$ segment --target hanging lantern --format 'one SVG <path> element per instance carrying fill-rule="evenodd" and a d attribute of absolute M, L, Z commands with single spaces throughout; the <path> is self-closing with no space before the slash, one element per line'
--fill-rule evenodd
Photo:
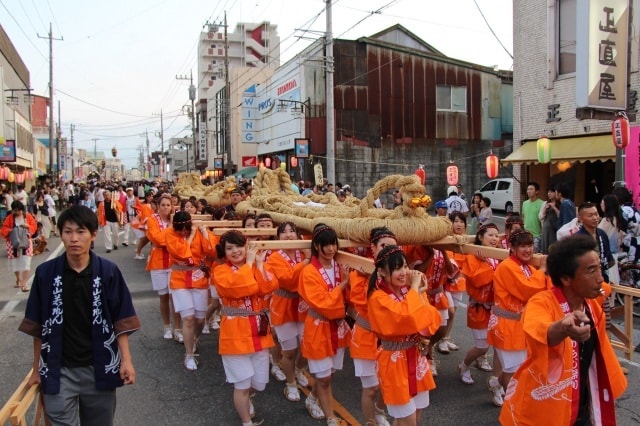
<path fill-rule="evenodd" d="M 29 170 L 28 172 L 27 170 L 27 174 L 26 177 L 28 180 L 32 180 L 34 177 L 34 172 L 33 170 Z"/>
<path fill-rule="evenodd" d="M 9 168 L 5 166 L 0 166 L 0 180 L 7 180 L 10 172 Z"/>
<path fill-rule="evenodd" d="M 551 162 L 551 141 L 545 136 L 543 136 L 537 140 L 537 154 L 538 162 L 543 164 Z"/>
<path fill-rule="evenodd" d="M 272 161 L 271 157 L 265 157 L 264 162 L 265 167 L 267 168 L 271 168 L 272 162 Z"/>
<path fill-rule="evenodd" d="M 260 161 L 259 165 L 259 169 L 261 169 L 265 167 L 265 166 L 264 162 Z"/>
<path fill-rule="evenodd" d="M 458 181 L 458 168 L 452 161 L 451 163 L 447 168 L 446 172 L 448 185 L 457 185 Z"/>
<path fill-rule="evenodd" d="M 15 174 L 15 182 L 18 184 L 23 184 L 25 180 L 25 172 L 20 172 Z"/>
<path fill-rule="evenodd" d="M 497 177 L 499 172 L 499 160 L 497 156 L 492 153 L 490 153 L 490 154 L 486 159 L 486 170 L 487 176 L 491 179 L 493 179 Z"/>
<path fill-rule="evenodd" d="M 630 138 L 630 133 L 629 120 L 624 112 L 619 112 L 614 120 L 611 125 L 613 142 L 614 146 L 618 149 L 625 149 L 629 142 Z"/>
<path fill-rule="evenodd" d="M 426 181 L 426 170 L 425 172 L 424 167 L 421 163 L 415 171 L 414 174 L 419 177 L 421 185 L 425 185 Z"/>
<path fill-rule="evenodd" d="M 114 158 L 117 157 L 117 152 L 118 154 L 117 148 L 114 146 L 111 150 L 112 155 Z"/>
<path fill-rule="evenodd" d="M 290 166 L 294 168 L 298 166 L 298 158 L 294 156 L 292 157 L 290 157 Z"/>
<path fill-rule="evenodd" d="M 280 165 L 280 167 L 281 169 L 286 171 L 286 164 L 285 162 L 281 162 Z"/>
<path fill-rule="evenodd" d="M 7 180 L 9 181 L 7 182 L 13 183 L 15 180 L 15 176 L 13 172 L 10 172 Z"/>

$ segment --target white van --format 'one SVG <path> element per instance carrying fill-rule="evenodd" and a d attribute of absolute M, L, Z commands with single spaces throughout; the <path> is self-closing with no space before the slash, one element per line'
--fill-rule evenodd
<path fill-rule="evenodd" d="M 482 194 L 483 197 L 488 197 L 491 201 L 491 209 L 503 210 L 508 213 L 513 212 L 514 200 L 514 183 L 513 178 L 500 178 L 489 181 L 481 187 L 481 189 L 475 192 Z"/>

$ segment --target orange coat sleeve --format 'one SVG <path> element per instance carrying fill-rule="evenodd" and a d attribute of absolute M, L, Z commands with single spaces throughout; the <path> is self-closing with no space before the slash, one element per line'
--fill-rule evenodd
<path fill-rule="evenodd" d="M 298 292 L 298 285 L 301 272 L 305 265 L 306 265 L 304 261 L 298 263 L 292 267 L 288 261 L 281 256 L 278 252 L 274 252 L 269 257 L 267 263 L 270 269 L 278 278 L 279 287 L 290 292 Z"/>
<path fill-rule="evenodd" d="M 420 332 L 425 335 L 433 335 L 440 326 L 442 321 L 438 310 L 429 304 L 425 294 L 421 295 L 414 290 L 409 290 L 404 300 L 398 301 L 381 290 L 376 290 L 371 295 L 368 302 L 368 314 L 372 329 L 376 334 L 386 337 L 402 337 Z"/>
<path fill-rule="evenodd" d="M 14 223 L 13 214 L 8 214 L 5 219 L 3 223 L 1 230 L 0 228 L 0 233 L 4 239 L 8 239 L 10 233 L 12 228 L 14 227 Z"/>

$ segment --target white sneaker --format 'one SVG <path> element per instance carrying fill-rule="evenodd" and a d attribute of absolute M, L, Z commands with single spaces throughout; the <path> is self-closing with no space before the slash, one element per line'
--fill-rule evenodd
<path fill-rule="evenodd" d="M 450 351 L 457 351 L 459 350 L 459 346 L 457 345 L 449 339 L 445 339 L 445 341 Z"/>
<path fill-rule="evenodd" d="M 163 338 L 166 340 L 172 340 L 173 338 L 173 333 L 171 327 L 165 327 L 164 329 L 164 333 Z"/>
<path fill-rule="evenodd" d="M 201 333 L 207 335 L 209 335 L 211 332 L 208 324 L 205 322 Z"/>
<path fill-rule="evenodd" d="M 470 385 L 475 383 L 471 375 L 471 371 L 469 367 L 462 362 L 458 365 L 458 369 L 459 377 L 462 382 L 462 383 Z"/>
<path fill-rule="evenodd" d="M 183 344 L 184 342 L 184 338 L 181 329 L 175 329 L 174 332 L 174 340 L 179 343 Z"/>
<path fill-rule="evenodd" d="M 277 381 L 282 382 L 286 381 L 286 376 L 278 364 L 273 364 L 270 371 L 272 376 L 273 376 Z"/>
<path fill-rule="evenodd" d="M 486 355 L 484 355 L 476 359 L 475 363 L 476 367 L 482 371 L 489 372 L 493 371 L 491 364 L 490 364 Z"/>
<path fill-rule="evenodd" d="M 141 254 L 136 254 L 134 257 L 134 259 L 139 260 L 144 260 L 145 258 L 145 256 Z"/>
<path fill-rule="evenodd" d="M 303 369 L 296 368 L 295 371 L 296 380 L 299 385 L 303 387 L 309 386 L 309 382 L 307 377 L 304 373 Z"/>
<path fill-rule="evenodd" d="M 375 422 L 376 426 L 391 426 L 386 416 L 386 413 L 382 410 L 381 410 L 376 407 L 375 410 L 376 414 L 375 415 Z"/>
<path fill-rule="evenodd" d="M 185 369 L 189 371 L 193 371 L 197 370 L 197 362 L 195 358 L 195 355 L 191 355 L 185 354 L 185 358 L 184 363 Z"/>
<path fill-rule="evenodd" d="M 319 404 L 317 399 L 314 395 L 310 393 L 305 401 L 305 406 L 311 417 L 315 419 L 325 419 L 325 414 Z"/>
<path fill-rule="evenodd" d="M 436 346 L 437 351 L 443 354 L 449 354 L 450 352 L 448 345 L 446 340 L 442 339 L 443 340 L 440 340 Z"/>
<path fill-rule="evenodd" d="M 210 327 L 210 328 L 214 330 L 218 330 L 220 329 L 220 325 L 219 322 L 216 321 L 212 321 Z"/>
<path fill-rule="evenodd" d="M 504 400 L 504 391 L 501 385 L 498 380 L 498 378 L 494 376 L 490 376 L 487 382 L 489 390 L 491 394 L 491 400 L 494 405 L 498 407 L 502 407 Z"/>

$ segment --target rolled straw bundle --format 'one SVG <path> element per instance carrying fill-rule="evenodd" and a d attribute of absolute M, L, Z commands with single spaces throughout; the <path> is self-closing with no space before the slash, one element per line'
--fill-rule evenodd
<path fill-rule="evenodd" d="M 203 198 L 207 200 L 208 205 L 218 208 L 230 204 L 230 198 L 229 194 L 237 185 L 235 178 L 228 176 L 226 180 L 215 183 L 214 185 L 206 186 L 202 184 L 198 173 L 181 173 L 177 184 L 175 187 L 175 191 L 181 198 L 185 199 L 194 196 L 198 199 Z"/>

